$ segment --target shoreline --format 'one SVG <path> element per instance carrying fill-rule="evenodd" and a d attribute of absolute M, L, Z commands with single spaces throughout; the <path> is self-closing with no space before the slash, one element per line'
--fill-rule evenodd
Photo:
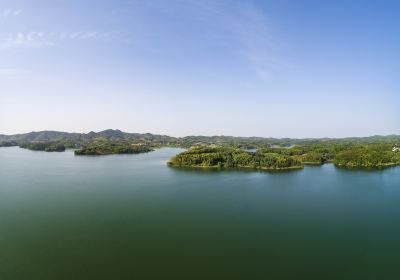
<path fill-rule="evenodd" d="M 226 170 L 245 169 L 250 170 L 271 171 L 282 171 L 295 170 L 299 170 L 304 169 L 304 166 L 295 166 L 284 168 L 269 168 L 261 167 L 241 166 L 232 167 L 214 166 L 194 165 L 176 165 L 172 163 L 169 161 L 167 161 L 166 164 L 168 167 L 181 168 L 203 169 L 217 169 Z"/>

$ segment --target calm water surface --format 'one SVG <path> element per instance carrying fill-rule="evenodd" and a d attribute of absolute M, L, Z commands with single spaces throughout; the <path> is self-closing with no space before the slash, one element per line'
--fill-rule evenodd
<path fill-rule="evenodd" d="M 337 169 L 332 165 L 309 167 L 299 171 L 272 173 L 245 171 L 227 171 L 187 170 L 168 168 L 164 161 L 182 150 L 165 148 L 151 153 L 138 155 L 115 155 L 99 157 L 77 157 L 70 151 L 63 153 L 35 152 L 14 148 L 0 148 L 0 279 L 270 279 L 400 279 L 400 167 L 377 171 L 353 171 Z"/>

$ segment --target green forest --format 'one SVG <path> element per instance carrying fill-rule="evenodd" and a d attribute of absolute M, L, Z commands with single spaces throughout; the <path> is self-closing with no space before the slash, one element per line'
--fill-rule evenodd
<path fill-rule="evenodd" d="M 144 153 L 149 152 L 154 150 L 150 147 L 145 145 L 135 144 L 129 142 L 113 141 L 95 141 L 92 143 L 86 144 L 81 148 L 75 151 L 75 155 L 97 155 L 120 154 L 133 154 Z"/>
<path fill-rule="evenodd" d="M 244 151 L 237 148 L 196 147 L 194 147 L 170 159 L 168 165 L 172 166 L 199 167 L 232 167 L 236 168 L 241 167 L 261 169 L 279 169 L 302 168 L 305 164 L 320 165 L 326 163 L 334 163 L 337 167 L 352 168 L 378 168 L 397 165 L 400 165 L 400 151 L 393 151 L 393 145 L 389 144 L 379 144 L 335 143 L 316 143 L 314 144 L 301 145 L 290 148 L 263 148 L 259 149 L 255 152 Z"/>
<path fill-rule="evenodd" d="M 66 148 L 62 143 L 58 142 L 30 142 L 28 143 L 24 143 L 20 144 L 20 148 L 23 148 L 36 151 L 56 152 L 64 152 Z"/>
<path fill-rule="evenodd" d="M 10 135 L 0 135 L 0 147 L 17 146 L 31 150 L 52 152 L 56 151 L 61 152 L 67 149 L 74 149 L 76 155 L 132 154 L 150 152 L 155 148 L 166 147 L 178 147 L 187 149 L 187 151 L 171 159 L 168 165 L 179 166 L 238 167 L 270 169 L 301 168 L 304 164 L 319 165 L 326 163 L 332 163 L 339 167 L 348 168 L 373 168 L 400 165 L 400 136 L 394 135 L 334 139 L 330 138 L 314 139 L 304 139 L 248 137 L 214 136 L 190 136 L 177 138 L 165 135 L 130 133 L 110 129 L 99 132 L 91 132 L 84 134 L 52 131 L 32 132 L 24 134 Z"/>
<path fill-rule="evenodd" d="M 382 167 L 389 166 L 400 165 L 400 152 L 396 151 L 393 151 L 392 146 L 388 145 L 372 144 L 373 145 L 358 146 L 342 151 L 335 156 L 334 161 L 335 165 L 342 167 L 363 167 L 367 168 L 376 167 Z"/>
<path fill-rule="evenodd" d="M 290 156 L 280 154 L 261 151 L 254 152 L 249 152 L 236 148 L 220 148 L 196 147 L 182 153 L 172 158 L 168 161 L 168 165 L 172 166 L 199 167 L 215 167 L 238 168 L 272 169 L 283 169 L 302 168 L 302 165 L 300 161 Z"/>

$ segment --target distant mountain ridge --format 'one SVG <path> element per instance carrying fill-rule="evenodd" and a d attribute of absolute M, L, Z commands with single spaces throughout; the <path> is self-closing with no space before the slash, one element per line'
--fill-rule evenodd
<path fill-rule="evenodd" d="M 162 140 L 167 141 L 176 140 L 176 138 L 164 135 L 159 135 L 147 133 L 143 134 L 137 133 L 129 133 L 123 132 L 119 130 L 108 129 L 103 131 L 97 132 L 92 131 L 88 133 L 74 133 L 55 131 L 42 131 L 11 135 L 4 135 L 0 134 L 0 141 L 30 142 L 39 141 L 56 141 L 60 140 L 77 141 L 89 141 L 96 138 L 104 138 L 108 140 L 138 140 L 147 141 Z"/>
<path fill-rule="evenodd" d="M 307 143 L 316 141 L 321 142 L 333 140 L 364 142 L 373 142 L 377 141 L 390 142 L 400 142 L 400 135 L 379 136 L 339 138 L 307 138 L 301 139 L 297 138 L 275 138 L 253 137 L 216 136 L 197 136 L 175 137 L 164 135 L 145 133 L 129 133 L 116 129 L 109 129 L 98 132 L 80 133 L 74 133 L 55 131 L 41 131 L 25 133 L 21 134 L 9 135 L 0 134 L 0 142 L 6 142 L 4 141 L 19 143 L 27 142 L 54 141 L 89 142 L 95 139 L 100 138 L 112 141 L 121 141 L 125 140 L 153 144 L 174 144 L 186 146 L 206 144 L 213 144 L 228 143 L 250 148 L 254 145 L 257 146 L 261 144 L 272 144 L 289 146 L 295 144 Z"/>

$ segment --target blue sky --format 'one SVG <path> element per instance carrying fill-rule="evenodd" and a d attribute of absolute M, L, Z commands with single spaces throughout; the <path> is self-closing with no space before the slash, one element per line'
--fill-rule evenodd
<path fill-rule="evenodd" d="M 193 135 L 217 135 L 287 137 L 330 137 L 363 136 L 379 134 L 400 134 L 400 30 L 400 1 L 334 1 L 282 0 L 278 1 L 244 0 L 165 0 L 97 1 L 59 0 L 0 0 L 0 135 L 41 130 L 54 130 L 84 132 L 115 128 L 130 132 L 150 132 L 176 136 Z"/>

